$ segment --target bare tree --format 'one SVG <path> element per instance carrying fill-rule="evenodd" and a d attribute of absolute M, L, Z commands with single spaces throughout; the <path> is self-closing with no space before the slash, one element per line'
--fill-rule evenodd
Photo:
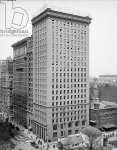
<path fill-rule="evenodd" d="M 102 132 L 101 134 L 101 131 L 96 128 L 89 126 L 85 128 L 82 130 L 82 134 L 83 133 L 88 136 L 89 140 L 89 149 L 92 150 L 93 150 L 93 144 L 97 137 L 101 136 Z"/>

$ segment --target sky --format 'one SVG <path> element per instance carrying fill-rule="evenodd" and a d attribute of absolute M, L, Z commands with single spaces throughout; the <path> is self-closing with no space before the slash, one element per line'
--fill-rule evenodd
<path fill-rule="evenodd" d="M 41 8 L 46 5 L 46 6 L 50 6 L 57 7 L 59 11 L 66 10 L 67 12 L 74 13 L 80 15 L 89 15 L 92 19 L 89 29 L 89 72 L 91 77 L 97 76 L 103 74 L 117 74 L 117 1 L 115 0 L 42 0 L 17 0 L 14 3 L 15 6 L 19 6 L 23 8 L 27 11 L 29 17 L 29 21 L 26 28 L 28 31 L 28 35 L 31 35 L 32 31 L 31 21 L 32 17 L 39 13 Z M 13 56 L 13 51 L 11 47 L 12 44 L 21 39 L 25 37 L 25 35 L 23 36 L 15 36 L 9 35 L 11 36 L 7 36 L 3 35 L 5 36 L 0 36 L 0 59 L 4 59 L 9 56 Z M 12 2 L 6 2 L 8 6 Z"/>

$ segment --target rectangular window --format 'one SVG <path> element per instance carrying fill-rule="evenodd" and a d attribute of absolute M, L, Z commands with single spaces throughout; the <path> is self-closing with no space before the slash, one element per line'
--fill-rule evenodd
<path fill-rule="evenodd" d="M 68 135 L 71 135 L 72 134 L 72 130 L 68 130 Z"/>
<path fill-rule="evenodd" d="M 53 132 L 53 137 L 57 137 L 57 132 Z"/>

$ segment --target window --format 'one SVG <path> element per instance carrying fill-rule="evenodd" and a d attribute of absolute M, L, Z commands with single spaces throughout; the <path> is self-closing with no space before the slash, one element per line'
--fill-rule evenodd
<path fill-rule="evenodd" d="M 54 94 L 54 91 L 52 91 L 52 94 Z"/>
<path fill-rule="evenodd" d="M 57 124 L 56 124 L 54 125 L 53 126 L 53 130 L 57 130 Z"/>
<path fill-rule="evenodd" d="M 83 127 L 84 125 L 85 127 L 86 122 L 84 119 L 82 122 Z"/>
<path fill-rule="evenodd" d="M 63 136 L 63 131 L 61 131 L 61 136 Z"/>
<path fill-rule="evenodd" d="M 61 124 L 61 129 L 63 129 L 63 124 Z"/>
<path fill-rule="evenodd" d="M 57 132 L 53 132 L 53 137 L 57 137 Z"/>
<path fill-rule="evenodd" d="M 72 134 L 72 130 L 68 130 L 68 135 L 71 135 Z"/>
<path fill-rule="evenodd" d="M 78 132 L 78 130 L 75 130 L 75 134 L 79 133 Z"/>
<path fill-rule="evenodd" d="M 77 120 L 75 123 L 75 126 L 78 126 L 79 124 L 79 122 Z"/>
<path fill-rule="evenodd" d="M 71 126 L 72 128 L 72 123 L 70 121 L 68 124 L 69 129 Z"/>

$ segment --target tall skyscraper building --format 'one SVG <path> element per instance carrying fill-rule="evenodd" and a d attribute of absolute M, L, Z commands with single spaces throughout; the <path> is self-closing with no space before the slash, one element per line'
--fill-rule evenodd
<path fill-rule="evenodd" d="M 12 90 L 13 74 L 13 61 L 11 57 L 9 57 L 5 60 L 1 60 L 0 63 L 0 112 L 3 113 L 4 119 L 7 118 L 11 119 L 10 118 L 11 116 L 10 113 L 10 107 L 12 99 Z"/>
<path fill-rule="evenodd" d="M 17 42 L 12 45 L 13 49 L 14 58 L 13 59 L 13 91 L 12 110 L 13 112 L 12 121 L 19 125 L 21 125 L 25 127 L 31 126 L 33 109 L 33 105 L 32 90 L 33 85 L 32 84 L 33 76 L 32 72 L 33 68 L 32 69 L 33 63 L 33 53 L 32 49 L 33 45 L 32 41 L 32 37 L 28 37 L 23 39 L 22 40 Z"/>
<path fill-rule="evenodd" d="M 91 21 L 91 18 L 87 16 L 86 17 L 60 12 L 47 8 L 41 13 L 37 16 L 32 19 L 33 35 L 33 102 L 34 106 L 33 111 L 34 118 L 33 123 L 33 129 L 36 134 L 40 136 L 40 138 L 53 140 L 73 134 L 78 133 L 79 130 L 89 124 L 89 25 Z"/>

